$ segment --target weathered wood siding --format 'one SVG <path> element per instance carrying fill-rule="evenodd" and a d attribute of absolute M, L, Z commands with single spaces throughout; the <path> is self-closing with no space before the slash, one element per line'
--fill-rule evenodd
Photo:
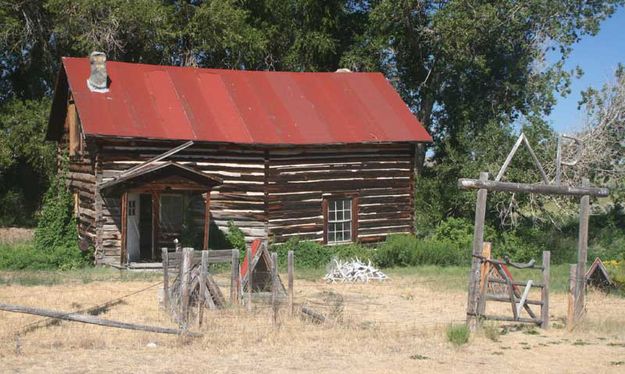
<path fill-rule="evenodd" d="M 197 144 L 166 159 L 190 166 L 223 180 L 224 184 L 211 191 L 211 214 L 212 222 L 225 232 L 229 221 L 233 221 L 244 233 L 248 241 L 265 237 L 264 182 L 264 151 L 251 147 L 237 147 Z M 99 140 L 98 175 L 102 183 L 112 179 L 124 171 L 169 150 L 179 144 L 172 142 L 124 141 L 106 141 Z M 102 247 L 106 257 L 118 263 L 121 245 L 120 197 L 105 197 L 103 201 L 102 214 Z M 203 224 L 203 206 L 196 202 L 193 209 L 197 216 L 194 222 Z M 161 238 L 167 241 L 171 239 L 165 232 L 160 232 Z"/>
<path fill-rule="evenodd" d="M 265 148 L 261 147 L 196 144 L 167 159 L 196 168 L 210 175 L 221 178 L 224 184 L 211 191 L 211 210 L 212 222 L 225 232 L 229 221 L 234 222 L 244 233 L 248 241 L 269 236 L 276 242 L 283 242 L 296 235 L 303 239 L 323 241 L 324 227 L 322 204 L 324 196 L 345 193 L 356 193 L 358 197 L 358 242 L 382 241 L 386 235 L 393 233 L 407 233 L 413 231 L 414 169 L 414 146 L 410 144 L 391 144 L 369 145 Z M 175 147 L 178 143 L 159 141 L 98 140 L 91 140 L 88 148 L 94 150 L 93 154 L 84 153 L 70 164 L 72 190 L 80 193 L 80 233 L 89 237 L 95 244 L 98 264 L 121 264 L 121 196 L 101 195 L 98 191 L 100 185 L 128 169 Z M 196 199 L 192 207 L 196 223 L 201 224 L 203 220 L 202 199 Z M 165 241 L 171 239 L 161 231 L 161 239 Z"/>
<path fill-rule="evenodd" d="M 322 207 L 323 198 L 332 194 L 355 193 L 359 196 L 358 221 L 358 239 L 361 243 L 383 240 L 386 235 L 393 233 L 408 233 L 413 231 L 414 163 L 414 146 L 410 144 L 387 144 L 385 145 L 355 145 L 275 149 L 270 151 L 267 164 L 267 174 L 268 184 L 267 193 L 268 227 L 270 235 L 275 242 L 283 242 L 293 235 L 304 239 L 322 241 L 324 233 L 324 223 Z"/>
<path fill-rule="evenodd" d="M 96 217 L 95 210 L 95 173 L 94 162 L 92 156 L 85 147 L 85 151 L 81 154 L 69 158 L 67 178 L 71 194 L 76 195 L 78 200 L 78 213 L 77 220 L 79 236 L 88 238 L 94 244 L 96 236 L 96 228 L 95 221 Z M 68 135 L 66 132 L 58 143 L 57 154 L 60 163 L 62 157 L 67 157 L 68 141 Z"/>

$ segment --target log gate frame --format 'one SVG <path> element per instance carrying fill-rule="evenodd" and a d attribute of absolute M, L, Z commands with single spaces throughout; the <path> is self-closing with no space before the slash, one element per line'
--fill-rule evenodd
<path fill-rule="evenodd" d="M 561 136 L 558 140 L 556 160 L 556 175 L 554 184 L 550 183 L 526 136 L 522 132 L 494 180 L 489 180 L 489 172 L 481 172 L 478 180 L 462 178 L 458 180 L 458 188 L 463 189 L 478 189 L 475 216 L 474 236 L 472 248 L 472 261 L 468 291 L 467 315 L 466 322 L 471 330 L 477 329 L 480 300 L 480 285 L 482 262 L 482 252 L 484 244 L 484 230 L 487 196 L 489 191 L 547 194 L 554 195 L 580 196 L 580 212 L 578 242 L 578 255 L 576 280 L 574 296 L 574 317 L 576 321 L 582 318 L 584 311 L 584 293 L 586 284 L 585 279 L 588 243 L 588 228 L 590 209 L 590 196 L 597 197 L 607 197 L 609 193 L 608 188 L 591 187 L 588 178 L 583 178 L 581 186 L 574 186 L 562 185 L 560 181 L 561 165 L 573 166 L 579 161 L 580 149 L 583 145 L 578 139 L 568 136 Z M 542 183 L 534 184 L 502 182 L 500 181 L 518 149 L 523 142 L 527 148 L 535 165 L 542 175 Z M 562 138 L 572 139 L 578 147 L 577 160 L 563 161 L 561 155 Z"/>

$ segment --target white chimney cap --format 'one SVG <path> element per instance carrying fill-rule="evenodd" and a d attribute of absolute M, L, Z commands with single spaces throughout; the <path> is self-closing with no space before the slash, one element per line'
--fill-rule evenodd
<path fill-rule="evenodd" d="M 108 92 L 108 76 L 106 68 L 106 54 L 102 52 L 95 51 L 90 54 L 89 58 L 90 64 L 90 76 L 87 80 L 87 84 L 89 88 L 92 92 Z"/>

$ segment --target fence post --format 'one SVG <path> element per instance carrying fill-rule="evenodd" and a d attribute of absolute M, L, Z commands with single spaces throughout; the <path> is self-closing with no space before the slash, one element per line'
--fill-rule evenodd
<path fill-rule="evenodd" d="M 484 259 L 490 259 L 492 247 L 490 242 L 484 242 L 483 244 L 482 255 L 483 257 L 480 269 L 480 283 L 478 303 L 477 315 L 481 316 L 485 314 L 486 300 L 485 296 L 487 291 L 488 281 L 488 276 L 490 268 L 490 263 Z"/>
<path fill-rule="evenodd" d="M 252 258 L 251 244 L 248 249 L 246 254 L 247 256 L 247 265 L 248 263 L 247 270 L 247 282 L 248 286 L 247 301 L 247 307 L 248 311 L 252 312 L 252 289 L 253 285 L 252 268 Z"/>
<path fill-rule="evenodd" d="M 240 280 L 239 271 L 239 249 L 232 249 L 232 269 L 230 289 L 230 296 L 231 304 L 237 305 L 239 301 L 239 295 L 238 297 Z"/>
<path fill-rule="evenodd" d="M 202 250 L 200 276 L 200 293 L 198 301 L 198 325 L 202 327 L 203 319 L 203 311 L 205 307 L 206 299 L 207 284 L 208 272 L 208 250 Z"/>
<path fill-rule="evenodd" d="M 288 251 L 288 298 L 289 316 L 292 317 L 294 312 L 294 255 L 294 251 Z"/>
<path fill-rule="evenodd" d="M 589 195 L 584 195 L 580 200 L 580 213 L 579 222 L 578 245 L 578 255 L 576 279 L 574 317 L 576 321 L 580 321 L 584 314 L 586 281 L 585 277 L 588 245 L 588 234 L 590 207 Z M 582 187 L 589 187 L 589 180 L 585 177 L 582 181 Z"/>
<path fill-rule="evenodd" d="M 163 304 L 166 310 L 168 310 L 170 306 L 169 289 L 169 261 L 168 252 L 167 248 L 163 247 L 162 250 L 162 255 L 163 277 Z"/>
<path fill-rule="evenodd" d="M 480 261 L 479 257 L 483 249 L 484 225 L 487 199 L 487 189 L 479 189 L 477 195 L 475 218 L 474 236 L 472 250 L 472 263 L 468 291 L 468 297 L 466 319 L 467 325 L 471 331 L 475 331 L 477 327 L 478 302 L 479 294 L 480 268 Z M 490 175 L 486 172 L 480 172 L 480 181 L 487 181 Z"/>
<path fill-rule="evenodd" d="M 192 262 L 193 252 L 193 248 L 183 248 L 183 254 L 181 270 L 182 274 L 181 282 L 181 319 L 184 327 L 186 328 L 188 325 L 189 299 L 189 294 L 190 272 Z"/>
<path fill-rule="evenodd" d="M 271 255 L 272 264 L 271 262 L 272 290 L 271 298 L 273 317 L 273 326 L 276 327 L 278 326 L 278 307 L 277 302 L 279 282 L 278 281 L 278 260 L 276 252 L 272 252 Z"/>
<path fill-rule="evenodd" d="M 541 292 L 542 305 L 541 308 L 541 326 L 544 330 L 549 328 L 549 294 L 550 272 L 550 251 L 543 251 L 542 266 L 542 280 L 543 286 Z"/>
<path fill-rule="evenodd" d="M 567 329 L 569 332 L 573 330 L 575 322 L 575 296 L 577 269 L 577 264 L 570 264 L 569 274 L 568 295 L 567 322 Z"/>

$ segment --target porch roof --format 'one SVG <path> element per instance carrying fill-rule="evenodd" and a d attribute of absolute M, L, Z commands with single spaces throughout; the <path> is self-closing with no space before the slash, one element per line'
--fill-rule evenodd
<path fill-rule="evenodd" d="M 184 189 L 172 182 L 172 178 L 177 178 L 190 182 L 183 186 L 191 190 L 209 190 L 223 183 L 221 179 L 216 177 L 210 176 L 194 168 L 179 164 L 179 163 L 169 161 L 164 163 L 146 165 L 131 172 L 120 176 L 115 179 L 103 183 L 99 188 L 103 191 L 109 191 L 117 189 L 127 190 L 133 188 L 137 188 L 160 181 L 169 182 L 169 187 L 166 183 L 162 185 L 163 189 L 170 188 Z"/>

